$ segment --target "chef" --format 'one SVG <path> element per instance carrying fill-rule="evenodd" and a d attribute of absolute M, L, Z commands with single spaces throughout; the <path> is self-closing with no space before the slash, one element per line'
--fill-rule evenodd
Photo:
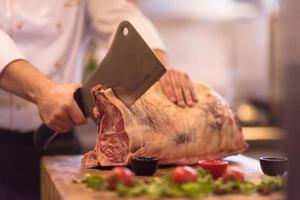
<path fill-rule="evenodd" d="M 168 65 L 164 51 L 164 47 L 155 29 L 151 23 L 137 8 L 133 3 L 122 0 L 28 0 L 0 0 L 0 199 L 39 199 L 39 160 L 42 154 L 57 154 L 80 153 L 80 149 L 73 134 L 60 134 L 63 144 L 58 144 L 46 152 L 39 152 L 32 145 L 32 132 L 43 122 L 52 129 L 60 133 L 70 132 L 75 126 L 85 124 L 86 120 L 73 98 L 73 92 L 80 86 L 82 71 L 84 50 L 90 38 L 94 37 L 102 43 L 108 46 L 114 31 L 119 23 L 124 20 L 130 21 L 135 27 L 162 62 L 169 70 L 160 80 L 164 92 L 169 99 L 181 107 L 192 106 L 197 100 L 192 84 L 186 74 L 173 69 Z"/>

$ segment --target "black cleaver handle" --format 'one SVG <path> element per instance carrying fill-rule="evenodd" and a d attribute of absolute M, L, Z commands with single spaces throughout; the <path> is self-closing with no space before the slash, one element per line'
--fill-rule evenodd
<path fill-rule="evenodd" d="M 58 133 L 57 133 L 53 130 L 49 128 L 44 124 L 42 124 L 34 133 L 33 138 L 34 146 L 41 150 L 46 150 L 48 146 L 49 143 L 55 138 Z M 81 91 L 79 87 L 74 93 L 74 98 L 79 107 L 80 107 L 81 111 L 83 111 L 83 103 L 81 95 Z"/>

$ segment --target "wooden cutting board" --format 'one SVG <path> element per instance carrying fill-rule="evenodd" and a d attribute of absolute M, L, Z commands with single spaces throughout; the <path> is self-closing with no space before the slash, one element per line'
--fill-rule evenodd
<path fill-rule="evenodd" d="M 95 192 L 81 184 L 73 183 L 73 180 L 81 180 L 86 173 L 105 176 L 111 171 L 108 169 L 85 169 L 80 167 L 80 162 L 81 156 L 48 156 L 42 158 L 41 163 L 41 200 L 84 200 L 115 199 L 121 199 L 117 195 L 111 192 Z M 247 180 L 258 181 L 263 175 L 258 161 L 242 155 L 228 157 L 225 159 L 229 161 L 230 166 L 235 166 L 244 172 Z M 228 195 L 218 196 L 212 195 L 203 199 L 208 200 L 275 200 L 284 199 L 283 195 L 276 193 L 269 196 L 262 196 L 257 194 L 249 195 Z M 171 167 L 169 168 L 165 168 L 159 169 L 154 176 L 161 176 L 174 168 Z M 139 199 L 147 199 L 143 197 L 137 198 L 124 198 L 124 200 Z M 146 178 L 144 177 L 136 177 L 139 178 Z"/>

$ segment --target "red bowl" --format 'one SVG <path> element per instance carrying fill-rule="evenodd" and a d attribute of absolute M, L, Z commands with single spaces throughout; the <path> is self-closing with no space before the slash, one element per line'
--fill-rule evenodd
<path fill-rule="evenodd" d="M 200 160 L 198 163 L 200 167 L 207 171 L 211 174 L 214 179 L 216 179 L 222 176 L 226 170 L 228 165 L 228 162 L 223 160 Z"/>

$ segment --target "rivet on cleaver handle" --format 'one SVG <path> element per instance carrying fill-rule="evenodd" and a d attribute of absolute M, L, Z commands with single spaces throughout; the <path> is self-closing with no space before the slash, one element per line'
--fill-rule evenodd
<path fill-rule="evenodd" d="M 57 133 L 53 130 L 49 128 L 44 124 L 42 124 L 34 133 L 33 140 L 34 144 L 38 149 L 42 150 L 46 150 L 50 142 L 55 138 L 58 133 Z M 81 90 L 79 87 L 74 93 L 74 98 L 82 112 L 83 110 L 83 104 L 81 94 Z"/>

